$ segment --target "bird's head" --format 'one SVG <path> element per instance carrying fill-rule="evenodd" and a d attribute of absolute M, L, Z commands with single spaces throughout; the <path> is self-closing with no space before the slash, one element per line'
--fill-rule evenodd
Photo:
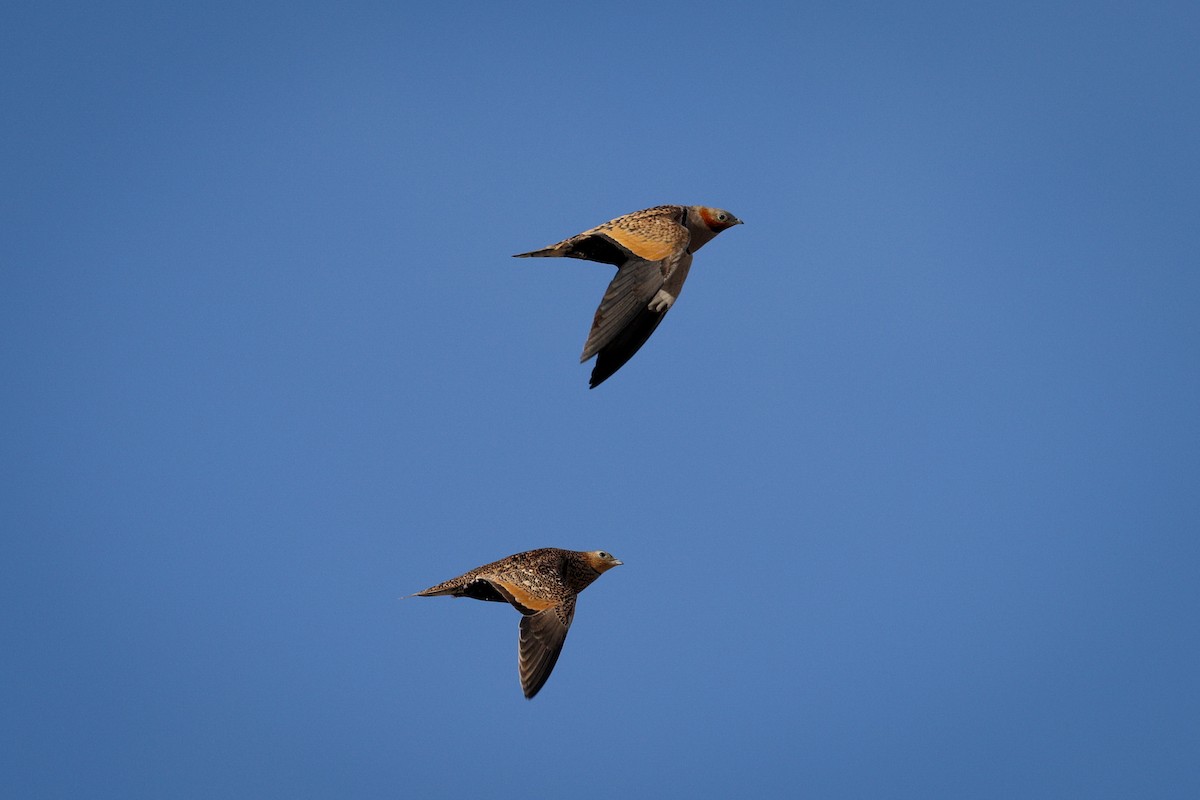
<path fill-rule="evenodd" d="M 624 563 L 606 551 L 599 550 L 597 551 L 591 551 L 586 553 L 589 565 L 599 573 L 602 573 L 616 566 L 620 566 Z"/>
<path fill-rule="evenodd" d="M 715 234 L 734 226 L 743 222 L 731 213 L 727 211 L 720 209 L 702 206 L 698 208 L 699 215 L 707 227 Z"/>

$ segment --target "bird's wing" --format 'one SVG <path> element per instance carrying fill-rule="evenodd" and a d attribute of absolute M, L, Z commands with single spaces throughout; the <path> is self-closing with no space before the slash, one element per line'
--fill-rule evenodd
<path fill-rule="evenodd" d="M 646 310 L 649 303 L 664 283 L 664 274 L 660 263 L 637 259 L 621 267 L 611 281 L 597 310 L 581 356 L 581 362 L 588 360 L 611 342 L 640 311 Z"/>
<path fill-rule="evenodd" d="M 635 314 L 615 333 L 599 352 L 589 380 L 589 388 L 594 388 L 611 376 L 633 357 L 654 331 L 665 316 L 667 310 L 657 311 L 651 310 L 646 303 L 642 303 L 636 310 Z"/>
<path fill-rule="evenodd" d="M 522 617 L 520 624 L 519 657 L 519 672 L 524 695 L 532 699 L 545 684 L 558 659 L 574 614 L 576 600 L 572 595 L 557 605 Z"/>

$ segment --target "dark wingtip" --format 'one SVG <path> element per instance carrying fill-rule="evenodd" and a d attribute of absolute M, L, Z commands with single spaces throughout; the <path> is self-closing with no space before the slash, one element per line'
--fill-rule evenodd
<path fill-rule="evenodd" d="M 589 388 L 595 388 L 617 372 L 634 356 L 648 339 L 665 316 L 666 311 L 656 312 L 643 308 L 633 320 L 607 345 L 597 353 L 596 360 L 590 379 Z"/>
<path fill-rule="evenodd" d="M 589 378 L 589 390 L 594 389 L 600 385 L 615 373 L 616 370 L 601 369 L 599 357 Z"/>

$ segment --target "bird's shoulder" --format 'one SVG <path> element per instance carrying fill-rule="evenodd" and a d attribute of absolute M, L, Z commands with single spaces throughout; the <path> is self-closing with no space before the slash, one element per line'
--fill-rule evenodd
<path fill-rule="evenodd" d="M 564 565 L 571 553 L 555 548 L 544 548 L 512 555 L 477 570 L 477 577 L 485 579 L 508 586 L 518 587 L 521 591 L 530 592 L 543 597 L 557 596 L 563 584 Z"/>
<path fill-rule="evenodd" d="M 604 235 L 636 257 L 648 261 L 661 261 L 675 256 L 686 249 L 690 236 L 689 230 L 683 223 L 685 210 L 683 206 L 663 205 L 638 211 L 616 218 L 580 236 Z"/>

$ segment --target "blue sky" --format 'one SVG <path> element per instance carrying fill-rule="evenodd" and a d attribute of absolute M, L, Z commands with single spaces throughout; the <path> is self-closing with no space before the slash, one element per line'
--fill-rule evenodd
<path fill-rule="evenodd" d="M 0 409 L 0 597 L 5 608 L 0 659 L 0 791 L 11 797 L 615 797 L 1194 797 L 1200 794 L 1200 542 L 1200 12 L 1187 3 L 593 4 L 214 3 L 10 4 L 0 16 Z M 627 367 L 594 392 L 577 357 L 611 269 L 600 264 L 510 259 L 625 212 L 661 203 L 717 204 L 747 221 L 705 247 L 670 317 Z M 535 701 L 522 698 L 516 674 L 517 613 L 496 603 L 400 597 L 512 552 L 544 546 L 609 550 L 625 561 L 584 593 L 560 663 Z"/>

